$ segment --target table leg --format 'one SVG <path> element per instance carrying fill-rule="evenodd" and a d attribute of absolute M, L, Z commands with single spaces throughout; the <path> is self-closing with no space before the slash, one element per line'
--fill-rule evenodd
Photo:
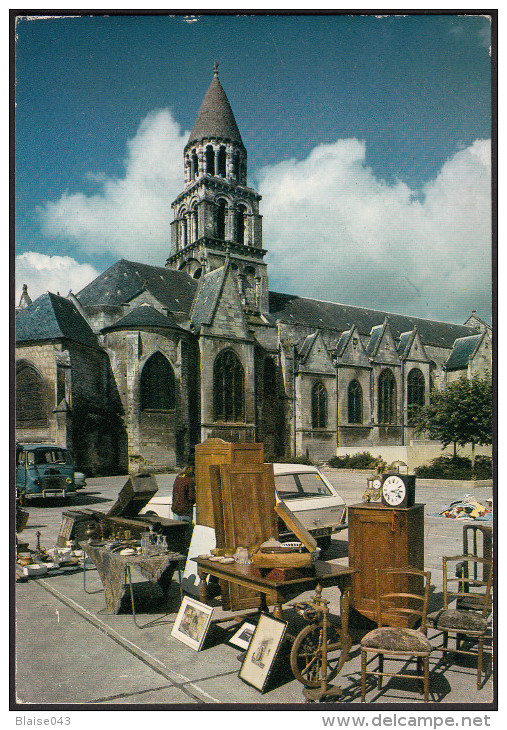
<path fill-rule="evenodd" d="M 340 596 L 340 614 L 341 624 L 342 646 L 345 653 L 344 662 L 352 645 L 352 639 L 349 632 L 349 621 L 350 599 L 351 578 L 348 576 L 341 580 L 343 581 L 339 585 L 341 595 Z"/>
<path fill-rule="evenodd" d="M 282 605 L 281 603 L 276 603 L 275 605 L 274 603 L 273 613 L 273 617 L 281 620 L 283 618 Z"/>
<path fill-rule="evenodd" d="M 201 602 L 207 604 L 208 597 L 207 586 L 207 574 L 199 566 L 198 571 L 198 575 L 200 579 L 199 588 L 199 598 Z"/>

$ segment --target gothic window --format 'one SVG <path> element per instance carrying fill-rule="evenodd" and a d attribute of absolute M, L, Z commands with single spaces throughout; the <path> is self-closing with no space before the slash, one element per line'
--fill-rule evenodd
<path fill-rule="evenodd" d="M 191 156 L 191 180 L 195 180 L 197 178 L 198 174 L 198 159 L 197 155 L 194 150 Z"/>
<path fill-rule="evenodd" d="M 378 383 L 378 422 L 388 424 L 396 423 L 396 385 L 394 376 L 391 370 L 386 369 L 381 372 Z"/>
<path fill-rule="evenodd" d="M 236 239 L 239 244 L 245 244 L 246 240 L 246 214 L 247 210 L 244 205 L 239 205 L 238 208 L 236 218 Z"/>
<path fill-rule="evenodd" d="M 418 410 L 424 405 L 425 399 L 425 383 L 423 373 L 417 368 L 413 368 L 410 372 L 407 379 L 407 407 L 408 425 L 414 425 Z"/>
<path fill-rule="evenodd" d="M 361 385 L 357 380 L 353 380 L 349 385 L 348 390 L 348 422 L 352 424 L 361 424 L 363 420 L 362 408 L 363 402 L 363 397 Z"/>
<path fill-rule="evenodd" d="M 30 365 L 26 364 L 22 364 L 17 368 L 16 375 L 16 423 L 20 426 L 48 426 L 48 401 L 46 387 L 43 379 L 36 369 Z"/>
<path fill-rule="evenodd" d="M 226 149 L 224 145 L 219 148 L 218 161 L 218 169 L 217 174 L 222 177 L 226 177 Z"/>
<path fill-rule="evenodd" d="M 205 152 L 205 172 L 211 175 L 214 175 L 215 172 L 214 167 L 214 151 L 212 145 L 207 145 Z"/>
<path fill-rule="evenodd" d="M 217 216 L 217 238 L 221 240 L 225 240 L 226 226 L 226 219 L 227 205 L 225 200 L 221 199 L 218 201 Z"/>
<path fill-rule="evenodd" d="M 224 350 L 215 360 L 213 372 L 213 395 L 214 417 L 216 421 L 236 422 L 244 420 L 244 372 L 240 361 L 232 350 Z"/>
<path fill-rule="evenodd" d="M 141 374 L 140 395 L 141 411 L 154 410 L 171 410 L 175 408 L 175 380 L 173 368 L 167 359 L 160 352 L 156 352 L 146 361 Z"/>
<path fill-rule="evenodd" d="M 318 382 L 312 387 L 311 399 L 312 428 L 327 428 L 327 394 L 325 386 L 322 382 Z"/>

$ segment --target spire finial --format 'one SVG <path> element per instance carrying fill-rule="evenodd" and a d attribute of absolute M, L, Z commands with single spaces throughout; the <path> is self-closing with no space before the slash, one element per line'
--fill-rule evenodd
<path fill-rule="evenodd" d="M 219 65 L 217 61 L 215 61 L 214 64 L 213 68 L 214 74 L 215 77 L 218 78 L 218 69 Z"/>

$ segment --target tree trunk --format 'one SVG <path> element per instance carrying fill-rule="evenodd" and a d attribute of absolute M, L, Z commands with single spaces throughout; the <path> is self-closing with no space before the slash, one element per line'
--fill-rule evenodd
<path fill-rule="evenodd" d="M 472 442 L 472 452 L 471 459 L 472 471 L 472 475 L 474 475 L 475 471 L 475 442 Z"/>

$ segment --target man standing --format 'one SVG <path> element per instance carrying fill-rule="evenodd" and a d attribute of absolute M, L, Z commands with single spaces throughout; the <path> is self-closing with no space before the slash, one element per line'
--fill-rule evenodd
<path fill-rule="evenodd" d="M 196 495 L 194 475 L 194 468 L 189 465 L 177 476 L 174 482 L 172 494 L 172 510 L 174 519 L 192 523 L 193 519 L 193 509 L 196 499 Z"/>

